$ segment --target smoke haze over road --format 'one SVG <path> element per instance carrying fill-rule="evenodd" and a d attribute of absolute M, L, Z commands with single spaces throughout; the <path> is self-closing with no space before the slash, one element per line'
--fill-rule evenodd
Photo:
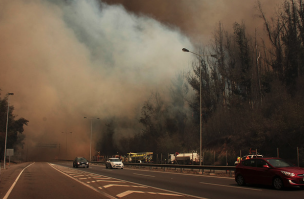
<path fill-rule="evenodd" d="M 249 20 L 256 13 L 253 7 L 255 1 L 234 0 L 230 1 L 217 0 L 213 1 L 201 0 L 185 1 L 155 0 L 151 1 L 131 0 L 100 1 L 86 0 L 81 1 L 39 0 L 2 0 L 0 4 L 0 62 L 1 66 L 0 81 L 1 96 L 10 91 L 16 94 L 10 98 L 10 104 L 16 108 L 14 113 L 29 120 L 29 125 L 25 127 L 26 147 L 34 147 L 38 143 L 59 143 L 64 151 L 67 141 L 68 146 L 73 146 L 73 150 L 68 151 L 70 158 L 76 155 L 88 156 L 88 149 L 90 126 L 90 122 L 82 117 L 100 118 L 99 122 L 94 121 L 93 126 L 95 133 L 104 120 L 113 117 L 122 118 L 136 122 L 142 103 L 155 91 L 166 93 L 171 81 L 179 72 L 188 70 L 193 57 L 189 55 L 184 56 L 181 50 L 184 46 L 193 50 L 196 42 L 206 42 L 210 40 L 213 32 L 219 21 L 230 26 L 234 21 Z M 268 0 L 261 1 L 266 10 L 274 11 L 274 3 L 279 1 Z M 121 129 L 120 134 L 127 133 L 132 133 L 132 129 Z M 61 132 L 74 132 L 66 135 Z M 110 1 L 112 5 L 105 4 Z"/>

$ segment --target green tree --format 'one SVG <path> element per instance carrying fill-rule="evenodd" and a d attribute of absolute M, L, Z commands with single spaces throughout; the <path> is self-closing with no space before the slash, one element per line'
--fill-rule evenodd
<path fill-rule="evenodd" d="M 7 148 L 13 148 L 17 151 L 17 146 L 19 146 L 23 147 L 23 141 L 25 137 L 22 133 L 24 132 L 24 125 L 27 125 L 29 121 L 24 118 L 22 118 L 16 119 L 17 116 L 13 114 L 14 110 L 14 108 L 11 104 L 9 107 L 7 135 Z M 5 138 L 6 134 L 7 115 L 8 97 L 9 96 L 5 96 L 4 99 L 0 98 L 0 144 L 1 142 L 0 149 L 0 157 L 4 157 Z"/>

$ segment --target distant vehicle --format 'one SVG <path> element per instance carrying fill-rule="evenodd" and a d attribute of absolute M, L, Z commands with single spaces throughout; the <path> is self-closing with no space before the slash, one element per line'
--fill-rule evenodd
<path fill-rule="evenodd" d="M 149 163 L 153 162 L 153 152 L 141 152 L 135 153 L 129 152 L 131 153 L 127 153 L 128 160 L 129 162 L 133 162 L 138 163 L 136 162 L 143 163 Z"/>
<path fill-rule="evenodd" d="M 89 163 L 85 158 L 81 157 L 76 157 L 73 162 L 73 167 L 75 168 L 76 166 L 76 168 L 80 167 L 89 168 Z"/>
<path fill-rule="evenodd" d="M 256 154 L 258 155 L 254 154 L 248 154 L 250 155 L 246 155 L 236 161 L 235 162 L 234 164 L 236 165 L 240 163 L 240 161 L 248 159 L 257 158 L 262 158 L 263 156 L 264 155 Z"/>
<path fill-rule="evenodd" d="M 175 164 L 199 164 L 199 157 L 198 153 L 195 152 L 191 153 L 180 153 L 176 152 L 175 154 L 169 154 L 169 158 L 168 163 Z"/>
<path fill-rule="evenodd" d="M 289 187 L 300 186 L 303 190 L 304 186 L 304 168 L 297 167 L 279 158 L 253 158 L 251 159 L 243 160 L 236 166 L 235 175 L 235 180 L 237 184 L 241 186 L 247 184 L 251 184 L 272 185 L 275 189 L 279 190 L 285 187 Z"/>
<path fill-rule="evenodd" d="M 105 163 L 106 165 L 106 169 L 111 168 L 109 169 L 118 168 L 122 169 L 124 168 L 124 164 L 122 162 L 119 158 L 109 158 L 107 162 Z"/>

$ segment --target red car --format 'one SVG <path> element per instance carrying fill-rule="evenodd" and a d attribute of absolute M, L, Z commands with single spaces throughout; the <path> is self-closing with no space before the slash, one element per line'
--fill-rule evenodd
<path fill-rule="evenodd" d="M 254 158 L 252 159 L 244 160 L 236 166 L 235 175 L 235 180 L 238 185 L 253 184 L 272 185 L 275 189 L 279 190 L 285 188 L 283 187 L 287 187 L 300 186 L 303 190 L 304 186 L 304 168 L 297 167 L 279 158 Z"/>

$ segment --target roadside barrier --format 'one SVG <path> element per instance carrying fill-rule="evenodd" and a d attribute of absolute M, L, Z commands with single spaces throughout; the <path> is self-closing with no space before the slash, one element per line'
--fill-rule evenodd
<path fill-rule="evenodd" d="M 124 162 L 124 165 L 128 166 L 141 167 L 150 167 L 150 169 L 156 168 L 160 168 L 164 170 L 166 170 L 166 168 L 170 168 L 179 169 L 182 171 L 184 169 L 189 169 L 193 170 L 194 169 L 204 172 L 204 170 L 210 170 L 211 173 L 215 171 L 215 170 L 219 170 L 229 172 L 229 176 L 232 176 L 232 172 L 233 174 L 235 170 L 235 166 L 219 166 L 205 165 L 199 166 L 201 165 L 189 165 L 171 164 L 158 164 L 140 163 L 128 163 Z M 104 164 L 106 162 L 96 161 L 91 161 L 90 163 L 100 164 Z"/>

